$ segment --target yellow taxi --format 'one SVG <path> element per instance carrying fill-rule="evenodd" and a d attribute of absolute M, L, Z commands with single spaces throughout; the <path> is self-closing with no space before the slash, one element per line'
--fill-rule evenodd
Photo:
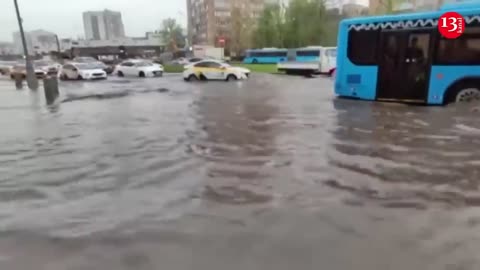
<path fill-rule="evenodd" d="M 250 70 L 240 67 L 234 67 L 226 63 L 214 60 L 203 60 L 193 64 L 185 66 L 185 71 L 184 69 L 183 76 L 185 81 L 208 80 L 219 80 L 230 81 L 246 79 L 249 78 Z"/>

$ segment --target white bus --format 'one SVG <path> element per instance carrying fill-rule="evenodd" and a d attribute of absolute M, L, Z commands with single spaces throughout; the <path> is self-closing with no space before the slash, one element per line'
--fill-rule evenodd
<path fill-rule="evenodd" d="M 336 65 L 336 47 L 309 46 L 309 47 L 295 49 L 289 51 L 289 55 L 288 60 L 290 61 L 282 62 L 277 64 L 277 68 L 279 71 L 283 71 L 289 74 L 300 74 L 304 75 L 321 74 L 326 74 L 331 75 Z"/>

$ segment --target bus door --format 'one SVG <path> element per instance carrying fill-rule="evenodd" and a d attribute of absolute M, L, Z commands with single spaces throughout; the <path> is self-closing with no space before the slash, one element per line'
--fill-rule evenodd
<path fill-rule="evenodd" d="M 408 102 L 426 103 L 428 95 L 429 79 L 431 60 L 431 34 L 426 31 L 404 31 L 393 30 L 391 31 L 382 31 L 380 40 L 381 44 L 379 52 L 379 64 L 377 94 L 377 99 L 382 100 L 400 100 Z"/>

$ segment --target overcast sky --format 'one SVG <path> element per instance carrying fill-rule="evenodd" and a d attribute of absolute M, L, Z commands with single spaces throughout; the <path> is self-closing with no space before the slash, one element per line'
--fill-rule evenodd
<path fill-rule="evenodd" d="M 155 30 L 159 28 L 162 20 L 168 17 L 172 17 L 176 19 L 184 26 L 186 26 L 186 0 L 18 0 L 26 31 L 40 29 L 57 33 L 60 38 L 75 38 L 84 36 L 82 17 L 82 12 L 92 10 L 98 10 L 109 9 L 121 12 L 127 36 L 143 36 L 145 32 Z M 12 41 L 12 32 L 18 31 L 18 26 L 16 18 L 13 0 L 0 0 L 0 41 Z"/>

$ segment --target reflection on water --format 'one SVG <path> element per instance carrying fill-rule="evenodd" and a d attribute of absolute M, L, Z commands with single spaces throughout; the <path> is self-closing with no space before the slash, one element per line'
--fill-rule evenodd
<path fill-rule="evenodd" d="M 479 269 L 480 263 L 476 254 L 480 244 L 476 236 L 480 227 L 478 184 L 480 180 L 480 123 L 478 114 L 469 107 L 421 107 L 334 99 L 329 80 L 257 75 L 248 81 L 235 83 L 185 83 L 178 77 L 127 81 L 118 80 L 79 84 L 68 82 L 62 84 L 64 102 L 54 107 L 44 107 L 43 93 L 12 89 L 6 82 L 0 80 L 0 126 L 4 127 L 0 141 L 0 269 L 295 269 Z"/>
<path fill-rule="evenodd" d="M 480 151 L 472 151 L 480 142 L 474 131 L 478 116 L 470 114 L 457 114 L 454 107 L 444 108 L 410 107 L 405 105 L 361 103 L 355 106 L 355 110 L 350 110 L 351 101 L 337 99 L 334 104 L 338 112 L 338 124 L 333 145 L 337 151 L 332 154 L 330 162 L 336 169 L 337 173 L 344 176 L 343 183 L 336 181 L 328 181 L 329 186 L 351 191 L 360 196 L 377 200 L 386 207 L 407 207 L 426 208 L 434 202 L 451 206 L 466 205 L 477 206 L 480 200 L 477 193 L 470 192 L 477 189 L 480 180 L 478 163 Z"/>
<path fill-rule="evenodd" d="M 272 173 L 261 168 L 275 155 L 275 133 L 268 121 L 275 118 L 276 108 L 269 103 L 273 98 L 271 93 L 255 92 L 262 90 L 254 88 L 247 92 L 247 86 L 241 83 L 232 89 L 225 89 L 225 84 L 212 84 L 207 86 L 202 86 L 201 93 L 195 102 L 194 111 L 196 121 L 206 135 L 204 139 L 197 142 L 196 146 L 201 148 L 208 149 L 208 152 L 203 151 L 199 156 L 203 157 L 206 161 L 208 179 L 204 193 L 204 199 L 226 203 L 243 204 L 250 203 L 265 203 L 271 199 L 271 194 L 268 194 L 268 179 L 272 178 Z"/>

